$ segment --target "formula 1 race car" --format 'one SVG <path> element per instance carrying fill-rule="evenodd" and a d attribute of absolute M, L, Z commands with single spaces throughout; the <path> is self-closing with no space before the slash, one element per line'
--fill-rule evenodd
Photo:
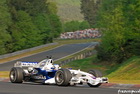
<path fill-rule="evenodd" d="M 75 70 L 62 68 L 57 64 L 53 64 L 53 60 L 50 58 L 43 60 L 40 62 L 23 62 L 19 61 L 15 63 L 14 67 L 11 69 L 9 77 L 10 77 L 10 81 L 13 83 L 22 83 L 23 81 L 26 82 L 38 82 L 44 84 L 55 84 L 60 86 L 64 86 L 80 84 L 86 83 L 91 87 L 98 87 L 103 83 L 108 83 L 108 79 L 106 77 L 102 77 L 102 73 L 98 70 L 91 70 L 87 73 L 79 70 Z"/>

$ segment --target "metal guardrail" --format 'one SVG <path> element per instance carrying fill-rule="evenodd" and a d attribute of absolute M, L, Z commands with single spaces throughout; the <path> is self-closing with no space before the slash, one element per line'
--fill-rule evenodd
<path fill-rule="evenodd" d="M 67 59 L 61 60 L 63 61 L 60 61 L 59 65 L 62 66 L 68 64 L 68 63 L 73 61 L 76 60 L 83 59 L 91 56 L 95 54 L 96 54 L 96 50 L 92 50 L 94 49 L 88 51 L 75 55 L 74 56 Z"/>
<path fill-rule="evenodd" d="M 79 52 L 65 57 L 60 59 L 56 60 L 56 63 L 60 65 L 61 66 L 62 66 L 70 62 L 75 60 L 82 59 L 89 57 L 97 53 L 96 49 L 95 51 L 96 46 L 100 45 L 99 44 L 99 42 L 94 43 L 96 42 L 93 43 L 94 45 L 87 46 L 89 47 Z"/>
<path fill-rule="evenodd" d="M 1 55 L 0 54 L 0 59 L 11 57 L 17 55 L 28 52 L 39 49 L 45 47 L 58 44 L 59 43 L 51 43 L 47 44 L 35 47 L 23 50 L 14 52 L 12 53 Z"/>

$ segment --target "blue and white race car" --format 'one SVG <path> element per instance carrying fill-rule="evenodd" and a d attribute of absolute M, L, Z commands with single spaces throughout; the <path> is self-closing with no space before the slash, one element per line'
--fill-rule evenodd
<path fill-rule="evenodd" d="M 79 70 L 75 70 L 62 68 L 57 64 L 53 64 L 53 60 L 50 58 L 43 60 L 40 62 L 23 62 L 19 61 L 15 63 L 14 67 L 11 69 L 9 77 L 10 77 L 10 81 L 13 83 L 31 82 L 38 82 L 44 84 L 55 84 L 60 86 L 64 86 L 80 84 L 86 83 L 91 87 L 98 87 L 103 83 L 108 83 L 108 79 L 105 77 L 103 77 L 102 73 L 98 70 L 91 70 L 87 73 Z"/>

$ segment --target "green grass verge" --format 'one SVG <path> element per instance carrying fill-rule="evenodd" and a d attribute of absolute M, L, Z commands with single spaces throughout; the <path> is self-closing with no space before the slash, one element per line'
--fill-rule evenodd
<path fill-rule="evenodd" d="M 133 83 L 134 81 L 138 83 L 135 83 L 138 84 L 139 83 L 140 85 L 140 57 L 135 57 L 137 56 L 133 57 L 129 59 L 125 62 L 123 64 L 122 63 L 120 67 L 118 67 L 118 69 L 114 71 L 108 75 L 107 75 L 110 79 L 112 81 L 116 82 L 120 80 L 122 81 L 119 83 L 123 83 L 124 80 L 124 83 Z"/>
<path fill-rule="evenodd" d="M 68 44 L 81 43 L 94 42 L 101 42 L 101 39 L 99 38 L 95 38 L 97 39 L 58 39 L 54 40 L 54 42 L 58 42 L 60 44 Z"/>

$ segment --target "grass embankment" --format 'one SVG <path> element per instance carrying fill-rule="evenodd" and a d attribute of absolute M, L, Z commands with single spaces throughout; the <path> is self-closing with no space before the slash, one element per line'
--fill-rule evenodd
<path fill-rule="evenodd" d="M 118 69 L 117 69 L 108 75 L 108 77 L 109 77 L 111 82 L 120 83 L 128 83 L 132 84 L 130 83 L 135 84 L 140 84 L 140 57 L 133 57 L 131 58 L 119 66 Z"/>
<path fill-rule="evenodd" d="M 36 50 L 25 53 L 24 53 L 14 56 L 2 59 L 0 59 L 0 63 L 11 61 L 16 59 L 24 57 L 29 56 L 33 54 L 34 54 L 45 51 L 49 50 L 62 45 L 68 44 L 81 43 L 92 42 L 96 41 L 94 42 L 99 41 L 100 41 L 100 37 L 99 39 L 79 39 L 75 40 L 71 39 L 67 40 L 57 40 L 53 41 L 59 43 L 56 45 L 52 45 L 47 47 L 39 48 L 41 49 L 36 49 Z M 9 73 L 10 72 L 6 72 L 0 71 L 0 77 L 8 77 Z"/>
<path fill-rule="evenodd" d="M 102 40 L 99 38 L 95 38 L 97 39 L 58 39 L 54 41 L 57 42 L 60 44 L 68 44 L 81 43 L 94 42 L 100 42 Z"/>
<path fill-rule="evenodd" d="M 81 14 L 80 5 L 81 4 L 80 0 L 47 0 L 50 2 L 55 2 L 58 8 L 58 15 L 59 15 L 61 20 L 64 22 L 75 20 L 82 21 L 84 20 L 84 17 L 82 13 Z"/>
<path fill-rule="evenodd" d="M 111 83 L 115 83 L 130 84 L 140 84 L 140 58 L 138 57 L 133 57 L 128 60 L 125 62 L 121 64 L 118 64 L 106 62 L 99 62 L 97 58 L 96 59 L 96 55 L 93 56 L 85 59 L 78 60 L 71 62 L 63 67 L 68 67 L 76 69 L 80 69 L 84 71 L 87 71 L 91 69 L 98 69 L 102 71 L 105 76 L 109 78 L 109 82 Z"/>

